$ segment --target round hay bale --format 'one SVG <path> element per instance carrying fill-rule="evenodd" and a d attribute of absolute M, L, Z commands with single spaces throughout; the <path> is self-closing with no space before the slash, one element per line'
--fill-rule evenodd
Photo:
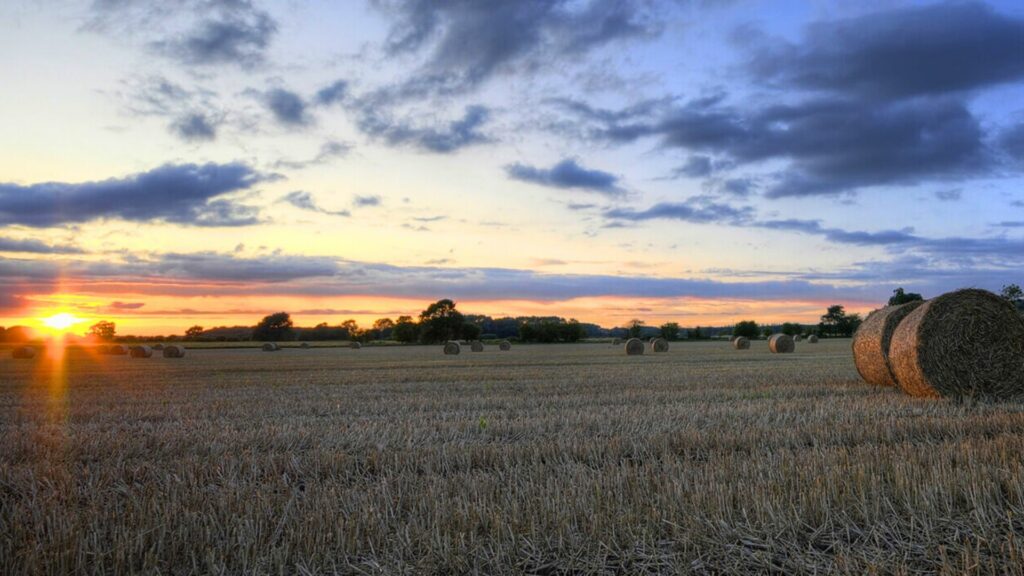
<path fill-rule="evenodd" d="M 303 342 L 298 346 L 301 348 L 309 348 L 310 346 L 311 345 L 307 342 Z"/>
<path fill-rule="evenodd" d="M 107 345 L 101 344 L 93 347 L 95 353 L 101 355 L 105 355 L 109 354 L 109 348 Z"/>
<path fill-rule="evenodd" d="M 802 339 L 803 338 L 799 335 L 794 335 L 793 338 L 794 342 L 800 342 Z"/>
<path fill-rule="evenodd" d="M 108 347 L 108 354 L 115 355 L 123 356 L 128 354 L 128 349 L 123 345 L 115 344 Z"/>
<path fill-rule="evenodd" d="M 900 322 L 892 336 L 889 352 L 890 364 L 897 383 L 908 394 L 921 397 L 962 396 L 1009 398 L 1024 395 L 1024 320 L 1011 303 L 988 291 L 976 289 L 965 289 L 945 294 L 930 300 L 919 306 Z"/>
<path fill-rule="evenodd" d="M 750 341 L 747 337 L 739 336 L 732 339 L 732 345 L 735 349 L 740 350 L 746 350 L 750 348 Z"/>
<path fill-rule="evenodd" d="M 629 338 L 625 343 L 624 348 L 627 355 L 643 355 L 645 347 L 643 341 L 637 338 Z"/>
<path fill-rule="evenodd" d="M 510 341 L 506 340 L 504 340 L 499 343 L 499 350 L 504 351 L 510 351 L 512 346 Z"/>
<path fill-rule="evenodd" d="M 164 347 L 163 352 L 163 358 L 182 358 L 185 356 L 186 350 L 184 346 L 180 345 L 172 344 Z"/>
<path fill-rule="evenodd" d="M 813 334 L 809 336 L 808 335 L 807 342 L 811 344 L 815 344 L 819 342 L 819 337 Z"/>
<path fill-rule="evenodd" d="M 474 352 L 483 352 L 484 350 L 484 346 L 482 342 L 478 341 L 473 341 L 471 344 L 471 351 Z"/>
<path fill-rule="evenodd" d="M 13 349 L 12 354 L 13 359 L 33 359 L 36 355 L 36 349 L 30 346 L 20 346 Z"/>
<path fill-rule="evenodd" d="M 768 341 L 770 351 L 774 353 L 792 353 L 795 349 L 795 344 L 792 337 L 788 335 L 779 333 L 771 336 Z"/>
<path fill-rule="evenodd" d="M 357 350 L 362 348 L 362 344 L 358 341 L 354 341 L 349 344 L 349 348 Z"/>
<path fill-rule="evenodd" d="M 156 344 L 152 346 L 152 349 L 155 351 L 161 351 L 164 349 L 164 345 L 162 344 Z"/>
<path fill-rule="evenodd" d="M 445 355 L 456 355 L 460 354 L 461 350 L 461 346 L 458 342 L 450 341 L 445 343 L 443 351 Z"/>
<path fill-rule="evenodd" d="M 262 351 L 267 352 L 275 352 L 280 350 L 280 346 L 275 343 L 267 342 L 262 345 Z"/>
<path fill-rule="evenodd" d="M 153 356 L 153 350 L 148 346 L 141 345 L 137 345 L 130 348 L 130 358 L 149 358 Z"/>
<path fill-rule="evenodd" d="M 668 352 L 669 348 L 669 343 L 666 339 L 662 338 L 656 338 L 651 341 L 651 351 L 657 353 L 661 353 Z"/>
<path fill-rule="evenodd" d="M 614 347 L 615 346 L 620 346 L 622 343 L 622 339 L 618 338 L 615 338 L 612 343 Z"/>
<path fill-rule="evenodd" d="M 869 314 L 853 336 L 852 347 L 856 368 L 863 379 L 872 385 L 894 387 L 898 385 L 892 371 L 890 360 L 890 342 L 897 327 L 904 318 L 924 302 L 914 301 L 901 305 L 884 307 Z"/>

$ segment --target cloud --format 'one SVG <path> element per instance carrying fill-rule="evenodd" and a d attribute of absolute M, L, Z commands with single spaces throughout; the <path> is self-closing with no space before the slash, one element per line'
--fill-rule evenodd
<path fill-rule="evenodd" d="M 1015 160 L 1024 163 L 1024 123 L 1019 123 L 1011 127 L 1004 129 L 998 136 L 998 144 L 1002 151 Z"/>
<path fill-rule="evenodd" d="M 0 252 L 43 254 L 80 254 L 85 252 L 81 249 L 75 246 L 50 244 L 34 239 L 14 239 L 6 237 L 0 237 Z"/>
<path fill-rule="evenodd" d="M 109 304 L 107 308 L 111 310 L 116 310 L 120 311 L 129 310 L 137 310 L 143 308 L 145 305 L 145 303 L 139 302 L 128 302 L 114 301 Z"/>
<path fill-rule="evenodd" d="M 958 188 L 953 188 L 951 189 L 937 190 L 934 194 L 936 198 L 941 201 L 959 201 L 962 197 L 962 189 Z"/>
<path fill-rule="evenodd" d="M 488 119 L 489 110 L 482 106 L 470 106 L 466 107 L 462 118 L 448 122 L 446 126 L 440 128 L 425 126 L 407 121 L 396 121 L 372 111 L 372 105 L 357 122 L 358 126 L 361 131 L 369 136 L 380 139 L 393 146 L 409 146 L 436 153 L 451 153 L 468 146 L 489 142 L 491 140 L 479 131 Z"/>
<path fill-rule="evenodd" d="M 325 164 L 337 158 L 341 158 L 347 156 L 352 149 L 352 145 L 350 144 L 333 140 L 327 140 L 321 147 L 318 153 L 313 157 L 307 160 L 298 161 L 282 159 L 274 162 L 273 166 L 277 169 L 288 169 L 297 170 L 306 168 L 311 166 Z"/>
<path fill-rule="evenodd" d="M 1024 221 L 1003 221 L 996 224 L 1000 227 L 1009 228 L 1020 228 L 1024 227 Z"/>
<path fill-rule="evenodd" d="M 644 210 L 638 210 L 627 208 L 617 208 L 604 211 L 605 218 L 612 220 L 623 220 L 635 222 L 660 219 L 679 220 L 694 223 L 731 223 L 738 224 L 749 220 L 753 214 L 753 209 L 746 207 L 736 207 L 726 204 L 718 203 L 699 197 L 686 202 L 665 202 L 656 204 Z"/>
<path fill-rule="evenodd" d="M 572 158 L 561 161 L 550 168 L 540 168 L 518 163 L 505 166 L 506 175 L 512 179 L 560 189 L 575 189 L 603 194 L 611 196 L 620 196 L 626 191 L 618 185 L 619 177 L 613 174 L 597 170 L 583 168 Z"/>
<path fill-rule="evenodd" d="M 684 165 L 676 169 L 675 176 L 683 175 L 695 178 L 705 177 L 710 175 L 713 170 L 713 165 L 710 157 L 702 155 L 695 155 L 690 157 Z"/>
<path fill-rule="evenodd" d="M 370 195 L 362 196 L 356 195 L 353 201 L 354 206 L 359 207 L 372 207 L 379 206 L 382 201 L 381 197 L 377 195 Z"/>
<path fill-rule="evenodd" d="M 344 101 L 348 95 L 348 83 L 343 80 L 339 80 L 319 90 L 314 97 L 314 102 L 318 105 L 323 106 L 327 106 Z"/>
<path fill-rule="evenodd" d="M 750 67 L 759 79 L 809 90 L 853 94 L 872 100 L 948 94 L 1024 79 L 1024 20 L 997 13 L 990 7 L 979 2 L 950 2 L 883 11 L 849 19 L 814 23 L 807 27 L 801 43 L 757 45 Z"/>
<path fill-rule="evenodd" d="M 283 197 L 278 201 L 287 203 L 297 208 L 308 211 L 335 216 L 348 217 L 352 214 L 347 210 L 332 211 L 324 209 L 317 204 L 309 192 L 301 191 L 293 191 Z"/>
<path fill-rule="evenodd" d="M 204 115 L 199 113 L 190 113 L 176 120 L 171 126 L 171 131 L 184 140 L 189 141 L 213 141 L 216 137 L 216 127 L 214 123 Z"/>
<path fill-rule="evenodd" d="M 428 52 L 424 63 L 416 76 L 399 89 L 407 95 L 467 91 L 497 75 L 535 70 L 567 57 L 578 58 L 597 48 L 619 40 L 652 36 L 661 31 L 657 11 L 641 4 L 621 2 L 617 0 L 591 0 L 581 3 L 568 0 L 536 0 L 529 2 L 482 3 L 469 0 L 377 0 L 377 6 L 394 19 L 385 48 L 391 55 Z"/>
<path fill-rule="evenodd" d="M 49 227 L 102 219 L 118 219 L 141 222 L 158 221 L 197 226 L 242 226 L 260 222 L 258 210 L 224 197 L 232 193 L 248 189 L 267 178 L 243 163 L 216 164 L 168 164 L 149 171 L 117 179 L 78 183 L 49 182 L 24 186 L 11 183 L 0 183 L 0 224 Z"/>
<path fill-rule="evenodd" d="M 785 220 L 757 221 L 751 225 L 758 227 L 769 229 L 793 231 L 822 236 L 829 241 L 845 244 L 891 246 L 895 244 L 901 244 L 918 242 L 922 239 L 914 235 L 912 227 L 899 230 L 886 230 L 877 232 L 849 231 L 837 228 L 828 228 L 821 225 L 820 221 L 814 220 L 805 220 L 791 219 Z"/>
<path fill-rule="evenodd" d="M 280 88 L 273 88 L 262 95 L 264 104 L 278 122 L 284 125 L 296 127 L 312 124 L 312 119 L 307 112 L 307 105 L 301 96 L 293 92 Z"/>

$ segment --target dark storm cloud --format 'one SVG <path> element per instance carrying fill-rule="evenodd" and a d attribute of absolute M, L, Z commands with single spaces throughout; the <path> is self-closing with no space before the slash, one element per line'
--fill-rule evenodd
<path fill-rule="evenodd" d="M 14 239 L 6 237 L 0 237 L 0 252 L 44 254 L 82 254 L 84 251 L 74 246 L 49 244 L 35 239 Z"/>
<path fill-rule="evenodd" d="M 49 182 L 31 185 L 0 183 L 0 224 L 8 225 L 15 224 L 36 227 L 49 227 L 102 219 L 120 219 L 130 221 L 158 221 L 199 226 L 238 226 L 254 224 L 260 220 L 258 210 L 223 197 L 234 192 L 247 190 L 265 178 L 242 163 L 218 164 L 209 163 L 202 165 L 190 164 L 176 165 L 168 164 L 152 170 L 123 178 L 92 182 L 74 183 Z"/>
<path fill-rule="evenodd" d="M 1024 122 L 1003 130 L 998 137 L 998 144 L 1002 150 L 1012 158 L 1020 162 L 1024 163 Z"/>
<path fill-rule="evenodd" d="M 488 137 L 479 131 L 488 119 L 489 110 L 482 106 L 470 106 L 465 109 L 462 118 L 451 121 L 441 127 L 433 126 L 426 126 L 406 120 L 394 120 L 371 110 L 365 111 L 358 121 L 358 127 L 363 133 L 383 141 L 392 146 L 409 146 L 436 153 L 451 153 L 465 147 L 491 141 Z"/>
<path fill-rule="evenodd" d="M 617 0 L 590 0 L 582 4 L 565 0 L 534 0 L 527 2 L 481 2 L 474 0 L 377 0 L 375 4 L 394 19 L 385 47 L 392 55 L 416 52 L 428 52 L 423 68 L 405 92 L 451 92 L 469 89 L 496 75 L 539 68 L 566 56 L 577 57 L 599 47 L 618 40 L 655 35 L 660 29 L 653 11 L 646 4 L 622 2 Z"/>
<path fill-rule="evenodd" d="M 331 211 L 320 207 L 309 192 L 301 191 L 293 191 L 282 197 L 280 201 L 290 204 L 295 207 L 304 210 L 333 216 L 348 217 L 352 215 L 348 210 Z"/>
<path fill-rule="evenodd" d="M 216 127 L 214 123 L 203 114 L 195 113 L 190 113 L 176 120 L 171 126 L 171 131 L 184 140 L 189 141 L 213 141 L 216 137 Z"/>
<path fill-rule="evenodd" d="M 855 93 L 869 99 L 900 98 L 924 95 L 941 95 L 1024 79 L 1024 20 L 997 13 L 990 7 L 978 2 L 950 2 L 878 12 L 851 19 L 814 23 L 807 28 L 801 43 L 760 46 L 752 62 L 752 69 L 759 78 L 788 86 L 850 94 Z"/>
<path fill-rule="evenodd" d="M 279 123 L 290 126 L 302 126 L 310 124 L 312 120 L 307 111 L 307 103 L 300 95 L 282 88 L 274 88 L 263 94 L 263 103 Z"/>
<path fill-rule="evenodd" d="M 625 190 L 618 185 L 619 177 L 607 172 L 582 167 L 575 160 L 570 158 L 562 161 L 549 168 L 541 168 L 517 163 L 505 166 L 505 170 L 508 177 L 513 179 L 549 187 L 565 189 L 576 189 L 594 192 L 612 196 L 618 196 L 624 194 Z"/>

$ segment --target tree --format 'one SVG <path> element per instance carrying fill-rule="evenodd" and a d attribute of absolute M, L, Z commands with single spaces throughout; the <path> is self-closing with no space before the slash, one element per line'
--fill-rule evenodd
<path fill-rule="evenodd" d="M 765 326 L 763 329 L 763 334 L 766 339 L 771 337 L 773 333 L 773 329 L 769 326 Z"/>
<path fill-rule="evenodd" d="M 819 325 L 819 332 L 824 335 L 839 336 L 849 337 L 853 334 L 862 322 L 859 314 L 853 314 L 847 315 L 842 305 L 833 305 L 828 308 L 826 314 L 821 317 L 821 322 Z"/>
<path fill-rule="evenodd" d="M 392 330 L 392 334 L 395 340 L 402 343 L 411 343 L 417 341 L 419 336 L 419 328 L 410 316 L 400 316 L 396 321 Z"/>
<path fill-rule="evenodd" d="M 899 287 L 893 291 L 893 296 L 888 301 L 888 305 L 891 306 L 904 304 L 913 301 L 918 301 L 923 300 L 922 294 L 905 292 L 903 288 Z"/>
<path fill-rule="evenodd" d="M 374 337 L 377 339 L 390 339 L 395 323 L 389 318 L 382 318 L 375 321 L 373 325 Z"/>
<path fill-rule="evenodd" d="M 347 340 L 358 340 L 362 334 L 357 322 L 353 319 L 348 319 L 341 323 L 340 327 L 343 331 Z"/>
<path fill-rule="evenodd" d="M 738 322 L 733 329 L 732 337 L 738 337 L 742 336 L 753 340 L 758 338 L 761 333 L 758 325 L 755 321 L 749 320 Z"/>
<path fill-rule="evenodd" d="M 639 338 L 641 334 L 644 323 L 642 320 L 634 319 L 629 322 L 628 329 L 628 337 L 633 338 Z"/>
<path fill-rule="evenodd" d="M 475 340 L 479 339 L 481 332 L 480 327 L 474 324 L 466 322 L 462 324 L 461 331 L 461 338 L 468 340 Z"/>
<path fill-rule="evenodd" d="M 201 336 L 204 331 L 203 327 L 198 325 L 194 325 L 185 331 L 185 338 L 188 340 L 194 340 Z"/>
<path fill-rule="evenodd" d="M 786 322 L 782 324 L 781 328 L 781 332 L 787 335 L 794 336 L 802 333 L 803 329 L 802 325 L 795 323 Z"/>
<path fill-rule="evenodd" d="M 420 339 L 425 343 L 435 343 L 458 339 L 461 333 L 464 322 L 464 316 L 456 309 L 456 305 L 451 299 L 442 299 L 432 304 L 420 314 Z"/>
<path fill-rule="evenodd" d="M 291 339 L 293 332 L 293 323 L 288 313 L 284 312 L 279 312 L 264 317 L 257 325 L 253 331 L 253 339 L 263 341 L 281 341 Z"/>
<path fill-rule="evenodd" d="M 675 322 L 669 322 L 664 324 L 660 328 L 660 335 L 667 340 L 673 341 L 679 339 L 680 328 L 679 324 Z"/>
<path fill-rule="evenodd" d="M 692 332 L 691 334 L 691 338 L 697 340 L 699 340 L 703 338 L 702 328 L 700 326 L 696 326 Z"/>
<path fill-rule="evenodd" d="M 571 319 L 567 322 L 562 322 L 558 327 L 559 338 L 565 342 L 577 342 L 584 338 L 586 334 L 582 325 L 576 319 Z"/>
<path fill-rule="evenodd" d="M 1024 290 L 1017 284 L 1010 284 L 1002 288 L 1001 297 L 1012 303 L 1018 310 L 1024 313 Z"/>
<path fill-rule="evenodd" d="M 116 334 L 116 325 L 114 322 L 104 321 L 100 321 L 90 327 L 88 331 L 88 336 L 94 337 L 106 341 L 113 340 Z"/>

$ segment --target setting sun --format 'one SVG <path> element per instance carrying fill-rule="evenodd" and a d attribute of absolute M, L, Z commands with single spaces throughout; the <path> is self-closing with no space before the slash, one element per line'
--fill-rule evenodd
<path fill-rule="evenodd" d="M 83 322 L 84 320 L 68 313 L 59 313 L 52 316 L 42 319 L 42 321 L 45 326 L 54 330 L 63 331 L 67 330 L 76 324 Z"/>

